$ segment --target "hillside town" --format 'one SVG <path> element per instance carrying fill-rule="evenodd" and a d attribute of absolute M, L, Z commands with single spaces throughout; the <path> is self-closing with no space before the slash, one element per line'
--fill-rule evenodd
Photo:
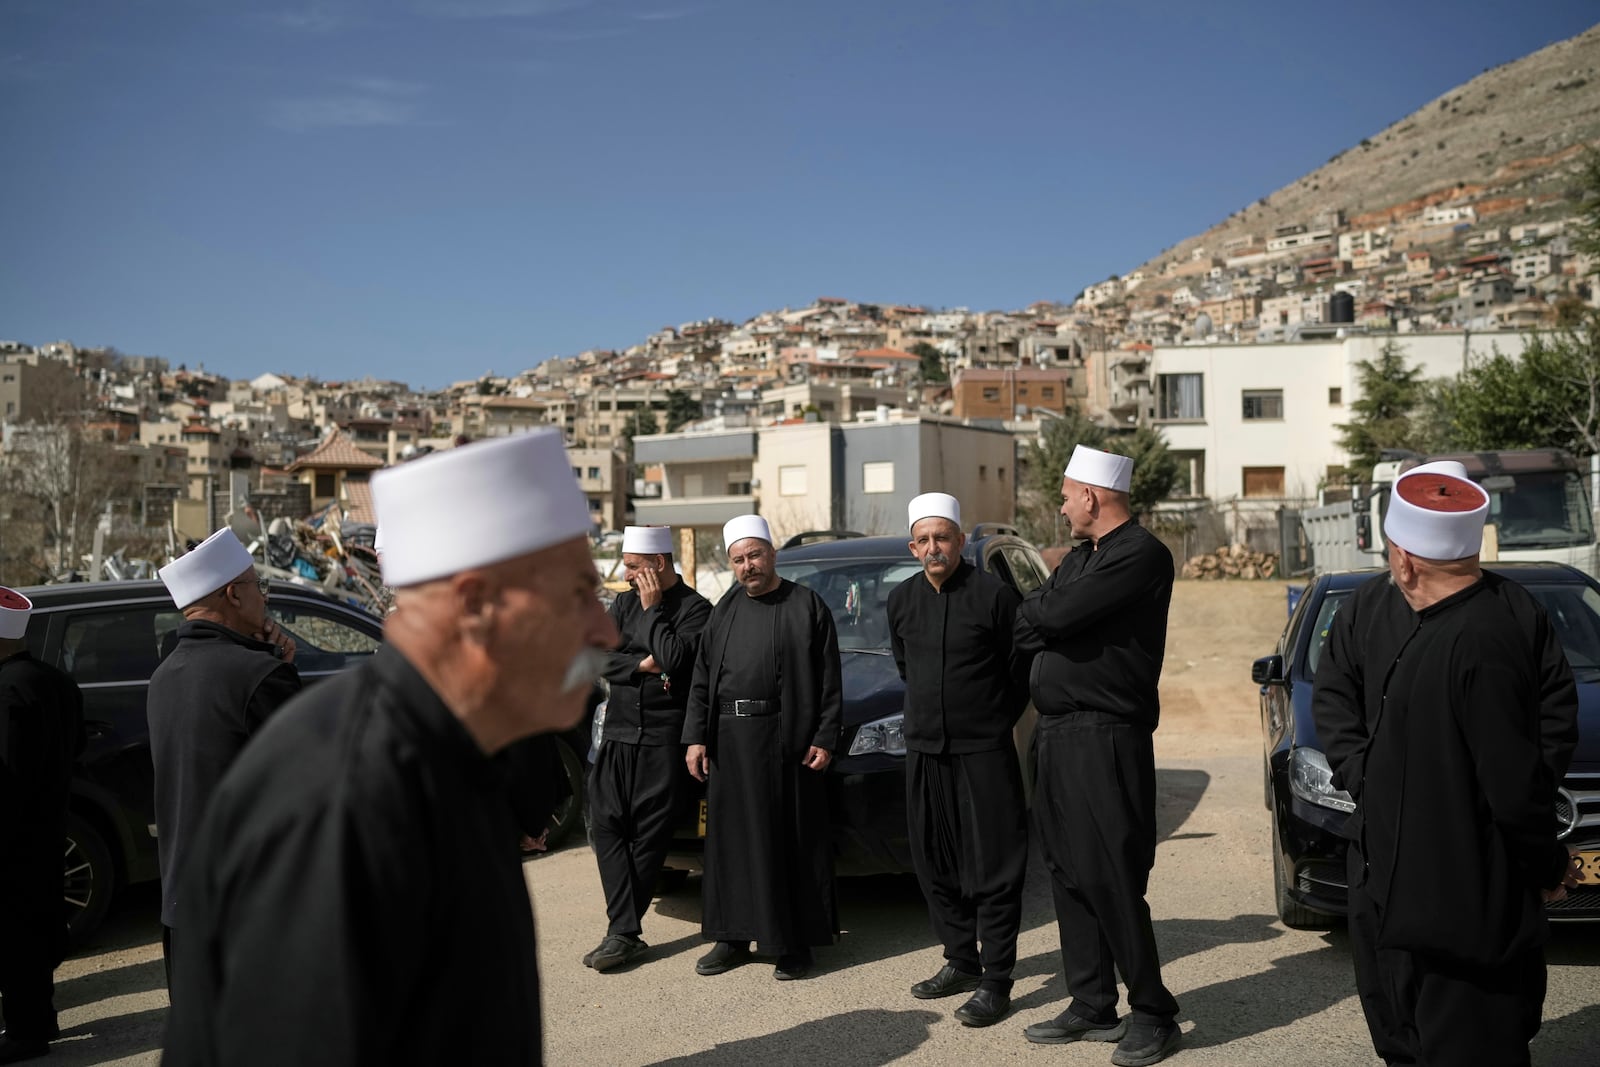
<path fill-rule="evenodd" d="M 343 528 L 374 523 L 367 481 L 373 470 L 463 442 L 553 426 L 563 431 L 599 537 L 633 522 L 708 528 L 753 507 L 783 536 L 820 528 L 885 532 L 907 498 L 935 486 L 964 494 L 987 521 L 1014 522 L 1026 447 L 1049 421 L 1076 410 L 1111 430 L 1159 426 L 1182 471 L 1173 502 L 1227 509 L 1245 527 L 1283 503 L 1311 503 L 1343 470 L 1336 434 L 1359 390 L 1355 366 L 1392 340 L 1430 377 L 1452 374 L 1494 351 L 1518 354 L 1526 336 L 1599 301 L 1588 260 L 1573 245 L 1576 203 L 1520 201 L 1499 188 L 1464 185 L 1351 218 L 1335 208 L 1270 233 L 1247 234 L 1091 285 L 1070 303 L 1040 302 L 1012 312 L 878 304 L 831 296 L 736 323 L 714 318 L 665 327 L 623 350 L 593 350 L 428 391 L 380 378 L 334 382 L 266 373 L 241 381 L 159 358 L 59 343 L 0 342 L 7 514 L 0 562 L 20 581 L 86 569 L 94 529 L 137 556 L 176 548 L 246 514 L 263 533 L 273 519 Z"/>

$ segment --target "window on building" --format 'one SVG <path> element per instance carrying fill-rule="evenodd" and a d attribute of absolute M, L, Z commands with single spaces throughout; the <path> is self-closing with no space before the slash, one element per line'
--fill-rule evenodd
<path fill-rule="evenodd" d="M 998 387 L 984 387 L 982 390 L 982 398 L 986 401 L 998 401 L 1000 398 L 1000 391 Z"/>
<path fill-rule="evenodd" d="M 591 480 L 598 480 L 601 476 L 601 469 L 597 466 L 591 466 L 587 468 L 587 477 Z"/>
<path fill-rule="evenodd" d="M 1245 390 L 1242 394 L 1242 417 L 1246 420 L 1283 420 L 1283 397 L 1282 390 Z"/>
<path fill-rule="evenodd" d="M 1157 374 L 1157 418 L 1164 420 L 1198 420 L 1204 418 L 1203 390 L 1203 375 L 1197 373 Z"/>
<path fill-rule="evenodd" d="M 599 513 L 603 510 L 603 503 L 600 497 L 589 497 L 588 501 L 590 512 Z"/>
<path fill-rule="evenodd" d="M 862 463 L 863 492 L 868 494 L 881 493 L 892 493 L 894 489 L 894 463 L 890 461 Z"/>
<path fill-rule="evenodd" d="M 1055 396 L 1055 387 L 1047 385 L 1041 387 L 1041 398 L 1047 400 L 1053 400 Z"/>
<path fill-rule="evenodd" d="M 987 478 L 987 465 L 979 465 L 979 477 L 981 481 Z"/>
<path fill-rule="evenodd" d="M 1242 472 L 1243 492 L 1244 497 L 1280 497 L 1284 496 L 1285 467 L 1245 467 Z"/>
<path fill-rule="evenodd" d="M 572 472 L 574 479 L 582 479 L 582 470 L 578 467 L 571 467 Z"/>
<path fill-rule="evenodd" d="M 317 472 L 314 478 L 314 496 L 321 498 L 334 496 L 336 492 L 336 475 L 331 472 Z"/>
<path fill-rule="evenodd" d="M 779 492 L 781 496 L 805 496 L 808 491 L 808 472 L 806 466 L 797 465 L 779 467 Z"/>
<path fill-rule="evenodd" d="M 1342 387 L 1330 387 L 1328 390 L 1328 402 L 1330 406 L 1342 406 Z"/>
<path fill-rule="evenodd" d="M 729 495 L 750 495 L 752 491 L 751 481 L 747 479 L 740 480 L 736 477 L 729 479 L 727 491 Z"/>

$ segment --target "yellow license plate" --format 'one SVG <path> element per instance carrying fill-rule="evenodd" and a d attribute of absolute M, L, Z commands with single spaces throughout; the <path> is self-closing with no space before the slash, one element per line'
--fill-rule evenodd
<path fill-rule="evenodd" d="M 1579 851 L 1574 854 L 1574 864 L 1578 873 L 1577 880 L 1579 884 L 1590 885 L 1600 884 L 1600 851 Z"/>
<path fill-rule="evenodd" d="M 707 822 L 707 803 L 706 799 L 701 799 L 698 804 L 697 835 L 702 838 L 706 836 Z M 1593 853 L 1595 860 L 1597 872 L 1600 872 L 1600 853 Z M 1600 881 L 1600 873 L 1596 873 L 1596 879 Z"/>

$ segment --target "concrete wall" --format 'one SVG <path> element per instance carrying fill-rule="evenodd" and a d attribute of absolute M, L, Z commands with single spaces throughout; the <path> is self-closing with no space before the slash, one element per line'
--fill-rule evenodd
<path fill-rule="evenodd" d="M 834 502 L 837 494 L 834 472 L 832 439 L 839 427 L 819 422 L 789 426 L 768 427 L 760 430 L 758 455 L 754 463 L 755 491 L 759 512 L 767 519 L 777 544 L 802 531 L 828 529 L 834 527 Z"/>

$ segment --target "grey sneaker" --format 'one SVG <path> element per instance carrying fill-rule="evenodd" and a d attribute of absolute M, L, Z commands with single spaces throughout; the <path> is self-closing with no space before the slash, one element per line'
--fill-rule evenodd
<path fill-rule="evenodd" d="M 1111 1023 L 1094 1023 L 1079 1016 L 1068 1009 L 1053 1019 L 1026 1027 L 1023 1034 L 1029 1042 L 1043 1044 L 1056 1044 L 1082 1041 L 1114 1042 L 1122 1039 L 1127 1029 L 1127 1019 L 1119 1019 Z"/>
<path fill-rule="evenodd" d="M 1176 1050 L 1181 1042 L 1181 1032 L 1175 1021 L 1161 1024 L 1131 1023 L 1127 1026 L 1127 1033 L 1112 1053 L 1111 1062 L 1119 1067 L 1147 1067 L 1160 1062 Z"/>

